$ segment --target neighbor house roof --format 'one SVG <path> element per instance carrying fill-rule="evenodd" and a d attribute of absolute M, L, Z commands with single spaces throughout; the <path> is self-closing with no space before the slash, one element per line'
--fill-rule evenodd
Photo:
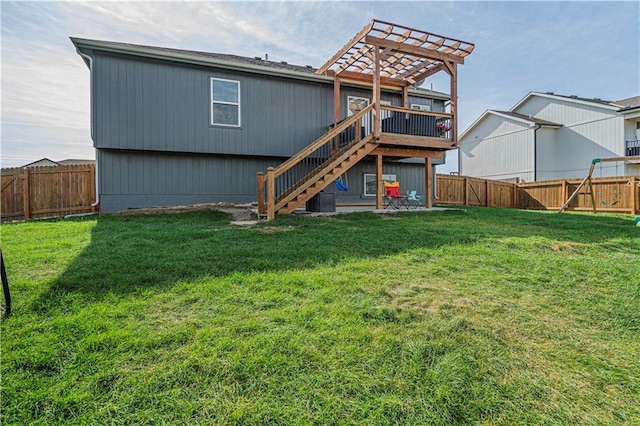
<path fill-rule="evenodd" d="M 92 49 L 123 54 L 128 54 L 143 57 L 168 60 L 178 62 L 209 66 L 215 66 L 220 68 L 229 69 L 307 80 L 327 82 L 332 82 L 333 78 L 315 73 L 317 69 L 309 65 L 304 66 L 291 64 L 283 61 L 271 61 L 256 57 L 246 57 L 237 55 L 189 50 L 118 42 L 70 37 L 77 49 Z M 415 94 L 426 95 L 441 99 L 449 99 L 449 94 L 420 88 L 413 88 L 409 90 Z"/>
<path fill-rule="evenodd" d="M 621 106 L 620 112 L 628 112 L 640 108 L 640 96 L 634 96 L 636 97 L 632 97 L 616 101 L 615 103 Z"/>
<path fill-rule="evenodd" d="M 37 160 L 22 166 L 20 167 L 32 167 L 51 166 L 55 166 L 59 165 L 59 163 L 55 161 L 51 160 L 47 158 L 44 158 Z"/>
<path fill-rule="evenodd" d="M 78 165 L 91 164 L 95 164 L 97 160 L 89 159 L 64 159 L 66 160 L 61 160 L 57 162 L 58 164 L 63 165 Z"/>
<path fill-rule="evenodd" d="M 562 127 L 562 124 L 555 123 L 550 121 L 544 120 L 510 111 L 487 110 L 477 119 L 459 136 L 459 140 L 464 139 L 466 135 L 489 115 L 494 115 L 506 118 L 514 119 L 524 124 L 532 127 L 536 125 L 546 127 Z"/>
<path fill-rule="evenodd" d="M 553 122 L 522 114 L 509 111 L 505 111 L 489 110 L 495 113 L 504 115 L 526 121 L 533 124 L 538 125 L 554 127 L 562 127 L 562 124 L 555 123 Z"/>
<path fill-rule="evenodd" d="M 584 104 L 598 106 L 606 109 L 617 110 L 621 107 L 614 102 L 595 98 L 586 98 L 573 95 L 562 95 L 551 92 L 534 92 L 530 92 L 510 109 L 510 111 L 515 111 L 532 97 L 543 97 L 560 100 L 569 101 L 580 104 Z"/>

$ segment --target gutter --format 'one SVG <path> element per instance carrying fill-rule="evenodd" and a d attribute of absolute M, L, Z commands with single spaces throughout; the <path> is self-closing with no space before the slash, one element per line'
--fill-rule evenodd
<path fill-rule="evenodd" d="M 534 129 L 533 151 L 533 181 L 537 183 L 537 130 L 538 130 L 543 126 L 539 124 L 537 124 Z"/>
<path fill-rule="evenodd" d="M 76 51 L 85 61 L 89 69 L 90 73 L 90 133 L 92 141 L 95 147 L 94 132 L 94 115 L 93 107 L 94 79 L 94 73 L 93 60 L 91 56 L 84 53 L 80 51 L 80 49 L 76 44 Z M 96 168 L 95 175 L 95 186 L 96 196 L 95 200 L 91 205 L 91 207 L 97 207 L 100 201 L 99 182 L 99 175 L 98 171 L 99 163 L 99 151 L 95 149 Z"/>

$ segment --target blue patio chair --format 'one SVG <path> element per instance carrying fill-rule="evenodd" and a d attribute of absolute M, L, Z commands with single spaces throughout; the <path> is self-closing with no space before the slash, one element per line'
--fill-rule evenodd
<path fill-rule="evenodd" d="M 417 208 L 422 205 L 422 201 L 424 200 L 424 196 L 417 195 L 417 191 L 415 190 L 411 190 L 407 192 L 406 200 L 407 202 L 407 207 L 412 208 Z"/>

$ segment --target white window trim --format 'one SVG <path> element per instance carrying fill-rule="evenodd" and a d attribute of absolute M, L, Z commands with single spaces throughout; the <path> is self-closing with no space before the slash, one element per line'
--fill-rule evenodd
<path fill-rule="evenodd" d="M 377 194 L 373 193 L 367 193 L 367 179 L 368 175 L 373 177 L 373 181 L 375 181 L 375 176 L 377 175 L 373 174 L 365 173 L 363 177 L 363 196 L 368 197 L 373 197 Z M 382 181 L 385 182 L 385 181 L 392 182 L 396 182 L 397 180 L 396 174 L 382 174 Z"/>
<path fill-rule="evenodd" d="M 228 127 L 232 127 L 236 128 L 241 127 L 241 90 L 240 81 L 234 80 L 211 77 L 210 80 L 210 125 L 215 126 Z M 236 83 L 238 91 L 238 102 L 216 101 L 213 98 L 213 81 L 220 81 Z M 233 105 L 238 107 L 238 124 L 232 124 L 214 123 L 214 104 Z"/>

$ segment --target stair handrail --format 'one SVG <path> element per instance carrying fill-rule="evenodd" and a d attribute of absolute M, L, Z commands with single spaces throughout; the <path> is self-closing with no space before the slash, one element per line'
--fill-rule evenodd
<path fill-rule="evenodd" d="M 294 166 L 303 159 L 310 155 L 354 123 L 359 120 L 372 110 L 374 105 L 372 104 L 348 118 L 331 130 L 326 133 L 282 163 L 273 169 L 275 173 L 274 177 L 278 177 Z"/>
<path fill-rule="evenodd" d="M 276 200 L 275 179 L 294 167 L 302 161 L 321 148 L 342 132 L 355 123 L 358 122 L 374 108 L 373 103 L 362 110 L 349 117 L 321 136 L 275 168 L 270 166 L 267 170 L 266 179 L 266 203 L 258 203 L 264 205 L 263 209 L 266 210 L 267 220 L 271 220 L 275 218 L 275 208 Z M 261 193 L 264 189 L 264 180 L 259 175 L 258 180 L 258 200 L 262 197 Z M 259 209 L 260 214 L 264 213 Z"/>

